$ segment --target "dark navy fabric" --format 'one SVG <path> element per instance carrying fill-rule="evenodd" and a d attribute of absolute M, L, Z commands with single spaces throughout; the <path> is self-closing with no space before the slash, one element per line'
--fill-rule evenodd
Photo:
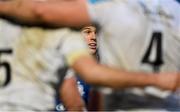
<path fill-rule="evenodd" d="M 78 88 L 79 86 L 82 90 L 81 93 L 82 91 L 81 95 L 87 105 L 89 97 L 90 85 L 89 85 L 82 80 L 78 77 L 77 78 L 77 82 Z"/>

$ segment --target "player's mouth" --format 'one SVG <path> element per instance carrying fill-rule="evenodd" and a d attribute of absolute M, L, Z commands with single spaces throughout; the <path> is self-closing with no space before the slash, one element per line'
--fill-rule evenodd
<path fill-rule="evenodd" d="M 89 44 L 88 44 L 90 49 L 96 49 L 96 43 L 91 43 Z"/>

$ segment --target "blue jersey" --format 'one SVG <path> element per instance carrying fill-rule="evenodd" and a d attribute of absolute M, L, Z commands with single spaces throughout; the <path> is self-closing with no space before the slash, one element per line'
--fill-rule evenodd
<path fill-rule="evenodd" d="M 78 77 L 76 77 L 77 83 L 77 87 L 81 96 L 83 99 L 86 105 L 88 104 L 89 94 L 90 89 L 90 85 L 89 85 L 82 80 Z M 58 95 L 58 90 L 55 98 L 56 99 L 55 102 L 56 100 L 55 104 L 57 104 L 56 107 L 56 111 L 59 112 L 67 110 L 66 109 L 62 103 Z"/>
<path fill-rule="evenodd" d="M 89 96 L 90 86 L 91 85 L 89 85 L 82 80 L 78 77 L 77 78 L 77 85 L 80 93 L 86 104 L 88 103 Z"/>
<path fill-rule="evenodd" d="M 106 0 L 88 0 L 89 3 L 93 4 L 104 1 L 108 1 Z"/>

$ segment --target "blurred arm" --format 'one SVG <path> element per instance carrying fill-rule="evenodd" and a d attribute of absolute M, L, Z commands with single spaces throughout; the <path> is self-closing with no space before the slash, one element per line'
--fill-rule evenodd
<path fill-rule="evenodd" d="M 82 99 L 77 87 L 76 80 L 76 78 L 74 77 L 70 77 L 72 78 L 65 79 L 63 83 L 62 84 L 61 89 L 60 87 L 59 91 L 61 99 L 61 100 L 68 111 L 84 111 L 82 110 L 86 107 L 85 106 L 83 99 Z"/>
<path fill-rule="evenodd" d="M 166 73 L 168 74 L 154 74 L 138 72 L 132 72 L 124 71 L 97 64 L 95 60 L 89 56 L 85 55 L 80 57 L 74 62 L 75 63 L 71 66 L 73 67 L 75 71 L 77 71 L 84 80 L 88 83 L 98 85 L 111 87 L 119 89 L 123 88 L 132 87 L 137 87 L 154 86 L 158 87 L 162 89 L 167 89 L 174 90 L 176 85 L 176 80 L 179 78 L 176 78 L 180 75 L 175 74 L 171 73 L 173 74 Z"/>
<path fill-rule="evenodd" d="M 90 19 L 88 15 L 86 4 L 86 0 L 50 0 L 46 1 L 28 0 L 15 0 L 11 1 L 0 1 L 0 17 L 2 17 L 6 19 L 26 25 L 38 25 L 47 24 L 48 26 L 57 27 L 61 27 L 65 26 L 72 27 L 80 27 L 84 25 L 86 25 L 90 23 Z"/>

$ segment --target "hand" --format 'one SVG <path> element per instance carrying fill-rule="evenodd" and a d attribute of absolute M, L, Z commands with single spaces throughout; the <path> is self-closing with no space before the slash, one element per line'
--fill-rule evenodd
<path fill-rule="evenodd" d="M 157 86 L 161 88 L 162 89 L 174 91 L 180 87 L 180 74 L 176 73 L 161 73 L 157 75 Z"/>

